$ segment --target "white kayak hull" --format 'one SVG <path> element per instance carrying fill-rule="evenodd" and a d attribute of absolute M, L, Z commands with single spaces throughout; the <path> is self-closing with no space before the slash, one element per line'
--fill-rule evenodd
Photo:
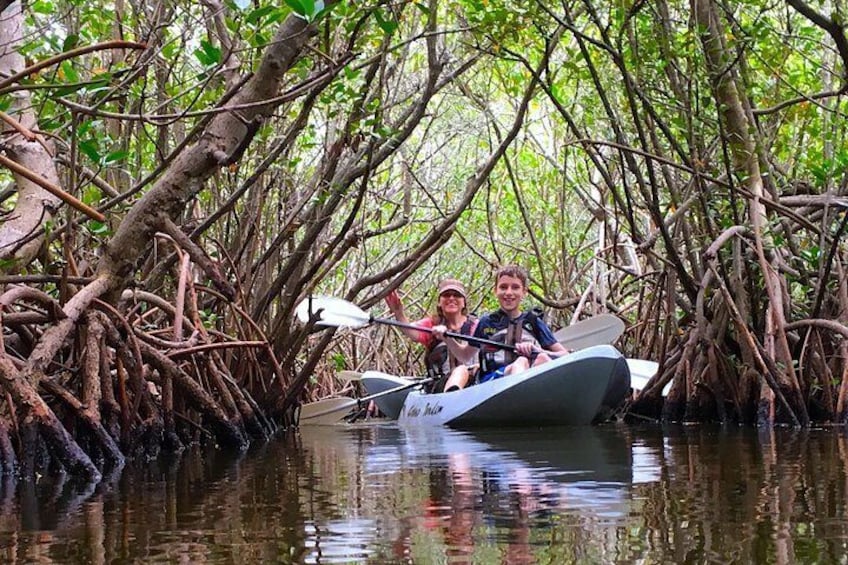
<path fill-rule="evenodd" d="M 519 374 L 511 375 L 448 393 L 427 394 L 420 390 L 402 391 L 405 397 L 397 419 L 401 425 L 445 425 L 456 428 L 498 426 L 589 425 L 599 412 L 609 386 L 625 377 L 629 383 L 629 372 L 626 359 L 611 345 L 599 345 L 569 354 Z"/>

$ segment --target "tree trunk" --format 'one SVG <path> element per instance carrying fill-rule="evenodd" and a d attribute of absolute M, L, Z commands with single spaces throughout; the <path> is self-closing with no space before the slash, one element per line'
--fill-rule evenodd
<path fill-rule="evenodd" d="M 61 203 L 61 199 L 42 188 L 36 183 L 17 172 L 13 175 L 18 193 L 18 197 L 13 213 L 0 224 L 0 259 L 14 259 L 18 268 L 27 266 L 39 251 L 44 241 L 44 233 L 42 227 L 53 219 L 53 215 Z M 11 100 L 11 105 L 7 112 L 8 121 L 0 120 L 0 133 L 6 155 L 17 164 L 56 186 L 61 184 L 53 161 L 54 151 L 52 142 L 32 132 L 37 126 L 29 90 L 21 89 L 3 95 Z M 25 68 L 25 60 L 18 50 L 22 44 L 24 21 L 21 2 L 17 0 L 8 5 L 0 20 L 0 77 L 10 76 Z"/>
<path fill-rule="evenodd" d="M 783 286 L 777 269 L 767 257 L 775 253 L 775 246 L 766 229 L 768 218 L 763 201 L 770 197 L 765 193 L 754 133 L 757 129 L 746 113 L 742 92 L 737 84 L 734 67 L 728 65 L 737 57 L 727 49 L 723 41 L 725 33 L 713 0 L 692 0 L 695 22 L 699 27 L 708 69 L 726 133 L 726 142 L 731 152 L 734 173 L 744 185 L 749 195 L 748 206 L 748 217 L 753 234 L 758 261 L 767 297 L 764 346 L 767 353 L 782 367 L 777 376 L 779 386 L 784 390 L 793 414 L 803 426 L 809 423 L 806 406 L 803 400 L 785 330 L 786 318 L 783 307 Z"/>

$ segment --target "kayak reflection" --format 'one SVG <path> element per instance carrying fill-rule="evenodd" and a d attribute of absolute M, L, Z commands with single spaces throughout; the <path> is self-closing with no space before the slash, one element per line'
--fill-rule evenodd
<path fill-rule="evenodd" d="M 645 481 L 645 475 L 634 477 L 634 452 L 639 460 L 638 467 L 649 468 L 655 452 L 633 443 L 625 429 L 594 427 L 460 431 L 444 428 L 405 428 L 392 424 L 302 428 L 303 447 L 324 463 L 332 459 L 359 462 L 356 471 L 344 473 L 347 480 L 361 482 L 353 487 L 365 498 L 385 496 L 394 500 L 383 521 L 370 526 L 387 534 L 386 543 L 366 552 L 372 557 L 394 560 L 426 547 L 451 559 L 485 560 L 486 551 L 495 551 L 507 563 L 537 562 L 538 551 L 552 551 L 552 528 L 563 530 L 558 543 L 563 543 L 588 523 L 613 522 L 634 511 L 640 497 L 632 496 L 633 483 Z M 350 508 L 350 515 L 360 514 L 356 509 Z"/>
<path fill-rule="evenodd" d="M 625 436 L 595 428 L 562 427 L 528 431 L 511 429 L 494 430 L 460 431 L 436 428 L 386 429 L 379 431 L 381 435 L 397 434 L 395 454 L 385 449 L 366 456 L 366 468 L 373 473 L 384 473 L 397 468 L 423 467 L 436 470 L 444 468 L 459 479 L 467 481 L 473 478 L 481 481 L 487 492 L 515 490 L 522 493 L 533 492 L 547 505 L 552 504 L 561 509 L 595 507 L 617 501 L 632 480 L 631 451 Z M 596 508 L 607 512 L 614 508 Z"/>

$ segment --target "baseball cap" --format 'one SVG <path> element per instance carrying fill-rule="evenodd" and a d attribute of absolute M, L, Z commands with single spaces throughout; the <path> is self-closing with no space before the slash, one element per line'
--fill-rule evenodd
<path fill-rule="evenodd" d="M 438 291 L 439 295 L 440 295 L 448 291 L 454 291 L 460 294 L 464 298 L 468 298 L 464 287 L 460 281 L 450 278 L 442 280 L 439 284 Z"/>

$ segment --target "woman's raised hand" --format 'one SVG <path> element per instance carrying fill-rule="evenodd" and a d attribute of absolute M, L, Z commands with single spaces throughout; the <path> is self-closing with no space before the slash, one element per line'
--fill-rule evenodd
<path fill-rule="evenodd" d="M 403 312 L 403 305 L 400 297 L 396 289 L 389 292 L 385 297 L 385 301 L 390 311 L 395 315 Z"/>

